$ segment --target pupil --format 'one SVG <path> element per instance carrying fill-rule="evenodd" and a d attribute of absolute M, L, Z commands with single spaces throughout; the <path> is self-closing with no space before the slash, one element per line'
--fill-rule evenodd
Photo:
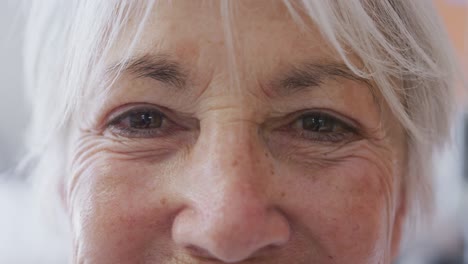
<path fill-rule="evenodd" d="M 151 125 L 152 117 L 149 113 L 144 113 L 142 114 L 141 115 L 141 122 L 142 126 L 146 128 L 150 126 Z"/>
<path fill-rule="evenodd" d="M 135 113 L 130 119 L 130 123 L 131 127 L 138 129 L 157 128 L 161 126 L 162 121 L 162 117 L 156 113 L 150 112 L 143 112 L 139 113 Z"/>
<path fill-rule="evenodd" d="M 303 118 L 302 125 L 303 125 L 303 129 L 315 132 L 332 132 L 333 128 L 333 125 L 328 118 L 328 117 L 321 115 L 316 115 L 314 116 L 307 116 Z"/>

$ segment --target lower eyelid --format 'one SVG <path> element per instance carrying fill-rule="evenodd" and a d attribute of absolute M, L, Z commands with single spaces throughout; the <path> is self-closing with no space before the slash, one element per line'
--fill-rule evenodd
<path fill-rule="evenodd" d="M 303 137 L 309 140 L 313 140 L 323 142 L 329 142 L 333 143 L 342 142 L 351 137 L 351 136 L 350 132 L 341 132 L 337 133 L 332 133 L 322 134 L 316 133 L 319 134 L 313 137 Z"/>
<path fill-rule="evenodd" d="M 158 132 L 153 129 L 149 129 L 137 131 L 136 129 L 123 128 L 119 128 L 111 127 L 110 130 L 112 133 L 118 136 L 126 137 L 131 138 L 150 138 L 157 137 L 161 136 L 159 132 Z"/>

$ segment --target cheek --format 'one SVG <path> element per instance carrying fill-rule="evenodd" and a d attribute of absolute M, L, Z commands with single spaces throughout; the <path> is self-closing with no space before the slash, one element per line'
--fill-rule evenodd
<path fill-rule="evenodd" d="M 287 166 L 282 173 L 295 181 L 285 181 L 281 184 L 289 189 L 288 197 L 283 205 L 288 214 L 299 222 L 296 226 L 301 226 L 305 229 L 298 232 L 308 236 L 307 240 L 314 241 L 318 248 L 337 263 L 377 263 L 390 257 L 382 255 L 389 250 L 391 235 L 392 217 L 394 209 L 394 198 L 395 194 L 393 178 L 398 177 L 391 168 L 391 163 L 379 158 L 364 151 L 357 151 L 356 155 L 338 159 L 331 158 L 321 162 L 316 159 L 314 166 L 306 165 Z"/>
<path fill-rule="evenodd" d="M 167 162 L 163 165 L 150 166 L 148 162 L 131 158 L 127 155 L 113 153 L 101 150 L 86 158 L 86 168 L 82 170 L 77 170 L 73 178 L 69 193 L 69 205 L 72 221 L 73 232 L 75 236 L 75 249 L 80 250 L 76 254 L 78 259 L 89 261 L 93 263 L 116 263 L 124 259 L 130 263 L 140 262 L 140 258 L 151 253 L 145 251 L 151 248 L 159 248 L 158 254 L 164 254 L 164 248 L 171 246 L 166 244 L 154 245 L 158 241 L 171 241 L 167 239 L 160 239 L 165 236 L 170 237 L 170 224 L 171 214 L 175 213 L 174 203 L 177 201 L 177 197 L 171 197 L 167 192 L 170 182 L 166 176 L 170 174 L 170 167 Z"/>
<path fill-rule="evenodd" d="M 106 143 L 100 144 L 93 141 L 93 148 L 89 148 L 78 156 L 73 168 L 72 179 L 68 193 L 77 262 L 102 263 L 140 263 L 145 256 L 159 255 L 161 259 L 169 259 L 173 247 L 171 235 L 172 221 L 184 202 L 181 197 L 175 196 L 179 182 L 174 177 L 182 172 L 174 168 L 181 168 L 186 156 L 176 154 L 169 157 L 163 154 L 164 161 L 155 162 L 154 153 L 141 147 L 138 152 L 126 144 L 127 152 Z M 390 236 L 389 229 L 394 223 L 390 221 L 394 206 L 394 179 L 400 175 L 392 168 L 391 155 L 383 151 L 370 151 L 377 149 L 360 145 L 352 151 L 345 149 L 342 154 L 338 152 L 330 153 L 325 160 L 316 155 L 308 155 L 306 160 L 314 160 L 313 164 L 302 161 L 298 156 L 304 156 L 306 151 L 291 153 L 289 162 L 278 162 L 271 167 L 271 178 L 275 187 L 281 189 L 281 201 L 275 201 L 289 219 L 291 227 L 295 232 L 305 250 L 312 248 L 325 259 L 330 259 L 334 263 L 378 263 L 387 257 L 381 252 L 388 252 Z"/>

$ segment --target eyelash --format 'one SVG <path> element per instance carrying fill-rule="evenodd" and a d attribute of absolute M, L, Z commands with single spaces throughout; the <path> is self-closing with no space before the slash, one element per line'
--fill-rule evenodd
<path fill-rule="evenodd" d="M 322 143 L 339 143 L 348 140 L 358 134 L 358 130 L 355 126 L 350 124 L 352 121 L 344 121 L 343 118 L 338 117 L 337 118 L 335 114 L 331 114 L 324 110 L 316 110 L 303 113 L 295 116 L 292 121 L 286 126 L 286 130 L 292 131 L 295 137 L 300 139 Z M 320 118 L 328 120 L 328 122 L 332 122 L 334 127 L 337 127 L 340 131 L 325 132 L 321 132 L 309 131 L 303 128 L 298 128 L 298 122 L 303 121 L 308 117 Z"/>
<path fill-rule="evenodd" d="M 285 132 L 297 139 L 321 143 L 339 143 L 349 139 L 359 133 L 356 128 L 348 122 L 334 115 L 322 110 L 315 110 L 296 115 L 284 126 L 279 129 L 281 132 Z M 151 138 L 166 137 L 171 135 L 178 131 L 187 129 L 170 120 L 163 111 L 155 107 L 136 107 L 120 114 L 107 123 L 106 127 L 113 133 L 120 136 L 131 138 Z M 149 113 L 160 118 L 160 127 L 154 128 L 134 128 L 130 127 L 132 121 L 127 119 L 132 117 L 131 115 L 140 114 L 140 118 L 147 117 Z M 339 131 L 325 132 L 310 131 L 303 128 L 304 122 L 306 118 L 316 119 L 320 121 L 327 120 L 327 124 L 331 121 L 333 128 L 338 128 Z M 300 126 L 302 121 L 302 128 Z"/>
<path fill-rule="evenodd" d="M 106 126 L 112 132 L 117 135 L 130 138 L 151 138 L 164 137 L 168 136 L 172 134 L 178 130 L 182 130 L 184 127 L 179 126 L 173 122 L 160 110 L 156 108 L 152 107 L 143 107 L 139 108 L 130 109 L 124 112 L 111 120 Z M 128 125 L 122 124 L 133 114 L 146 114 L 148 113 L 155 114 L 159 116 L 161 124 L 161 128 L 133 128 Z M 130 124 L 131 120 L 126 121 Z"/>

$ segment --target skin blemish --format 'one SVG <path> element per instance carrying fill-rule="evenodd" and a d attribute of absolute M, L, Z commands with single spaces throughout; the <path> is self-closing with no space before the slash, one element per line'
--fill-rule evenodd
<path fill-rule="evenodd" d="M 232 166 L 235 167 L 238 165 L 238 160 L 236 159 L 232 162 Z"/>
<path fill-rule="evenodd" d="M 167 204 L 167 199 L 166 198 L 162 198 L 160 201 L 160 203 L 162 206 L 166 206 Z"/>

